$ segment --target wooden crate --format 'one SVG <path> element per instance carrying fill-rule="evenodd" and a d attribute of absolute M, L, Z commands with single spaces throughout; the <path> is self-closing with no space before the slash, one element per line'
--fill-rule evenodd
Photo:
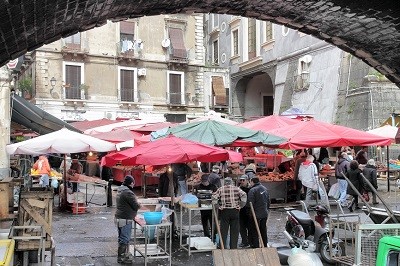
<path fill-rule="evenodd" d="M 53 203 L 54 195 L 53 191 L 44 190 L 44 188 L 31 188 L 28 190 L 22 190 L 20 193 L 20 201 L 18 214 L 17 225 L 22 226 L 34 225 L 41 226 L 46 234 L 45 248 L 47 249 L 51 248 L 52 224 Z M 39 246 L 39 241 L 33 240 L 27 241 L 17 241 L 16 246 L 16 250 L 37 250 Z M 29 230 L 18 231 L 18 236 L 39 236 L 41 232 Z"/>

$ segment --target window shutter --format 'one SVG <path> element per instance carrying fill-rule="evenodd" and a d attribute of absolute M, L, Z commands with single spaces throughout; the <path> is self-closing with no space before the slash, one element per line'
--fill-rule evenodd
<path fill-rule="evenodd" d="M 122 21 L 120 23 L 120 33 L 124 34 L 133 35 L 134 35 L 135 28 L 135 24 L 134 22 Z"/>
<path fill-rule="evenodd" d="M 223 106 L 227 105 L 227 99 L 226 90 L 223 81 L 223 77 L 213 76 L 212 79 L 212 87 L 213 93 L 215 97 L 215 105 L 223 105 Z"/>
<path fill-rule="evenodd" d="M 121 101 L 126 101 L 133 102 L 134 100 L 134 71 L 130 70 L 121 70 L 120 75 L 120 83 L 121 89 L 120 87 L 121 93 Z"/>
<path fill-rule="evenodd" d="M 172 56 L 176 58 L 182 58 L 186 59 L 187 57 L 187 53 L 186 48 L 184 44 L 183 31 L 182 29 L 173 28 L 169 28 L 169 37 L 171 41 L 172 47 Z"/>
<path fill-rule="evenodd" d="M 81 98 L 80 94 L 81 76 L 81 67 L 79 66 L 70 65 L 66 65 L 66 84 L 70 86 L 66 88 L 66 98 L 69 99 L 79 99 Z"/>
<path fill-rule="evenodd" d="M 182 76 L 178 74 L 170 74 L 169 77 L 170 87 L 169 85 L 170 103 L 173 104 L 181 104 L 181 95 L 182 91 L 181 84 L 181 80 Z"/>

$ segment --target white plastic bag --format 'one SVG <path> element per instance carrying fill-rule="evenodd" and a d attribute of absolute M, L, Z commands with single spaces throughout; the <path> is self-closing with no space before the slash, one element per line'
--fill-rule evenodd
<path fill-rule="evenodd" d="M 339 199 L 340 196 L 339 185 L 340 184 L 336 183 L 332 185 L 329 191 L 328 196 L 333 198 L 335 199 Z"/>
<path fill-rule="evenodd" d="M 164 206 L 161 209 L 162 214 L 163 212 L 163 220 L 166 221 L 167 221 L 169 217 L 173 212 L 174 211 Z"/>
<path fill-rule="evenodd" d="M 316 253 L 309 253 L 299 248 L 293 248 L 292 251 L 292 255 L 289 256 L 288 261 L 288 265 L 291 266 L 323 266 L 323 265 L 320 259 Z"/>

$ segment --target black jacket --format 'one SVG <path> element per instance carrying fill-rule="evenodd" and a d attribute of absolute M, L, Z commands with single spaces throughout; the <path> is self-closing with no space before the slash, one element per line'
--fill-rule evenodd
<path fill-rule="evenodd" d="M 367 165 L 363 170 L 363 174 L 368 181 L 372 184 L 375 189 L 379 188 L 378 187 L 377 182 L 377 171 L 375 166 L 371 165 Z M 366 183 L 365 181 L 364 183 L 365 190 L 371 192 L 372 190 Z M 364 181 L 366 180 L 362 180 Z"/>
<path fill-rule="evenodd" d="M 128 187 L 124 185 L 121 185 L 118 189 L 116 201 L 116 205 L 117 209 L 115 214 L 115 218 L 120 219 L 124 219 L 133 220 L 135 217 L 139 208 L 140 208 L 140 204 L 138 203 L 135 195 L 132 190 Z"/>
<path fill-rule="evenodd" d="M 264 186 L 259 183 L 257 183 L 249 190 L 248 195 L 248 202 L 251 202 L 253 205 L 254 211 L 258 219 L 264 218 L 268 217 L 268 211 L 270 204 L 269 198 L 269 194 L 267 190 Z"/>
<path fill-rule="evenodd" d="M 160 197 L 165 197 L 170 196 L 172 195 L 168 195 L 169 187 L 169 180 L 168 173 L 162 173 L 160 176 L 159 180 L 158 189 L 159 189 L 158 193 Z M 174 185 L 173 183 L 174 190 L 174 194 L 176 195 L 178 188 L 178 180 L 176 175 L 174 174 L 173 175 Z"/>
<path fill-rule="evenodd" d="M 364 189 L 364 185 L 363 180 L 360 174 L 362 170 L 358 169 L 354 169 L 356 170 L 350 169 L 349 169 L 346 175 L 351 183 L 355 186 L 358 191 L 362 194 Z M 349 183 L 347 189 L 347 194 L 351 195 L 356 196 L 357 194 L 350 185 Z"/>

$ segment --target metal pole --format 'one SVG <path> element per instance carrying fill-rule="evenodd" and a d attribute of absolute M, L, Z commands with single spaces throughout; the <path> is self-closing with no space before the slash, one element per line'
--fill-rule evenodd
<path fill-rule="evenodd" d="M 61 209 L 65 211 L 67 208 L 67 180 L 66 176 L 67 174 L 66 163 L 67 157 L 65 153 L 64 155 L 64 162 L 63 169 L 64 167 L 63 176 L 63 189 L 62 200 Z"/>
<path fill-rule="evenodd" d="M 108 182 L 107 189 L 107 207 L 112 207 L 113 203 L 112 202 L 112 186 L 113 180 L 111 177 Z"/>
<path fill-rule="evenodd" d="M 389 160 L 389 146 L 387 146 L 387 153 L 386 151 L 387 155 L 386 153 L 387 161 L 387 190 L 389 193 L 390 189 L 390 172 L 389 165 L 390 167 Z"/>

